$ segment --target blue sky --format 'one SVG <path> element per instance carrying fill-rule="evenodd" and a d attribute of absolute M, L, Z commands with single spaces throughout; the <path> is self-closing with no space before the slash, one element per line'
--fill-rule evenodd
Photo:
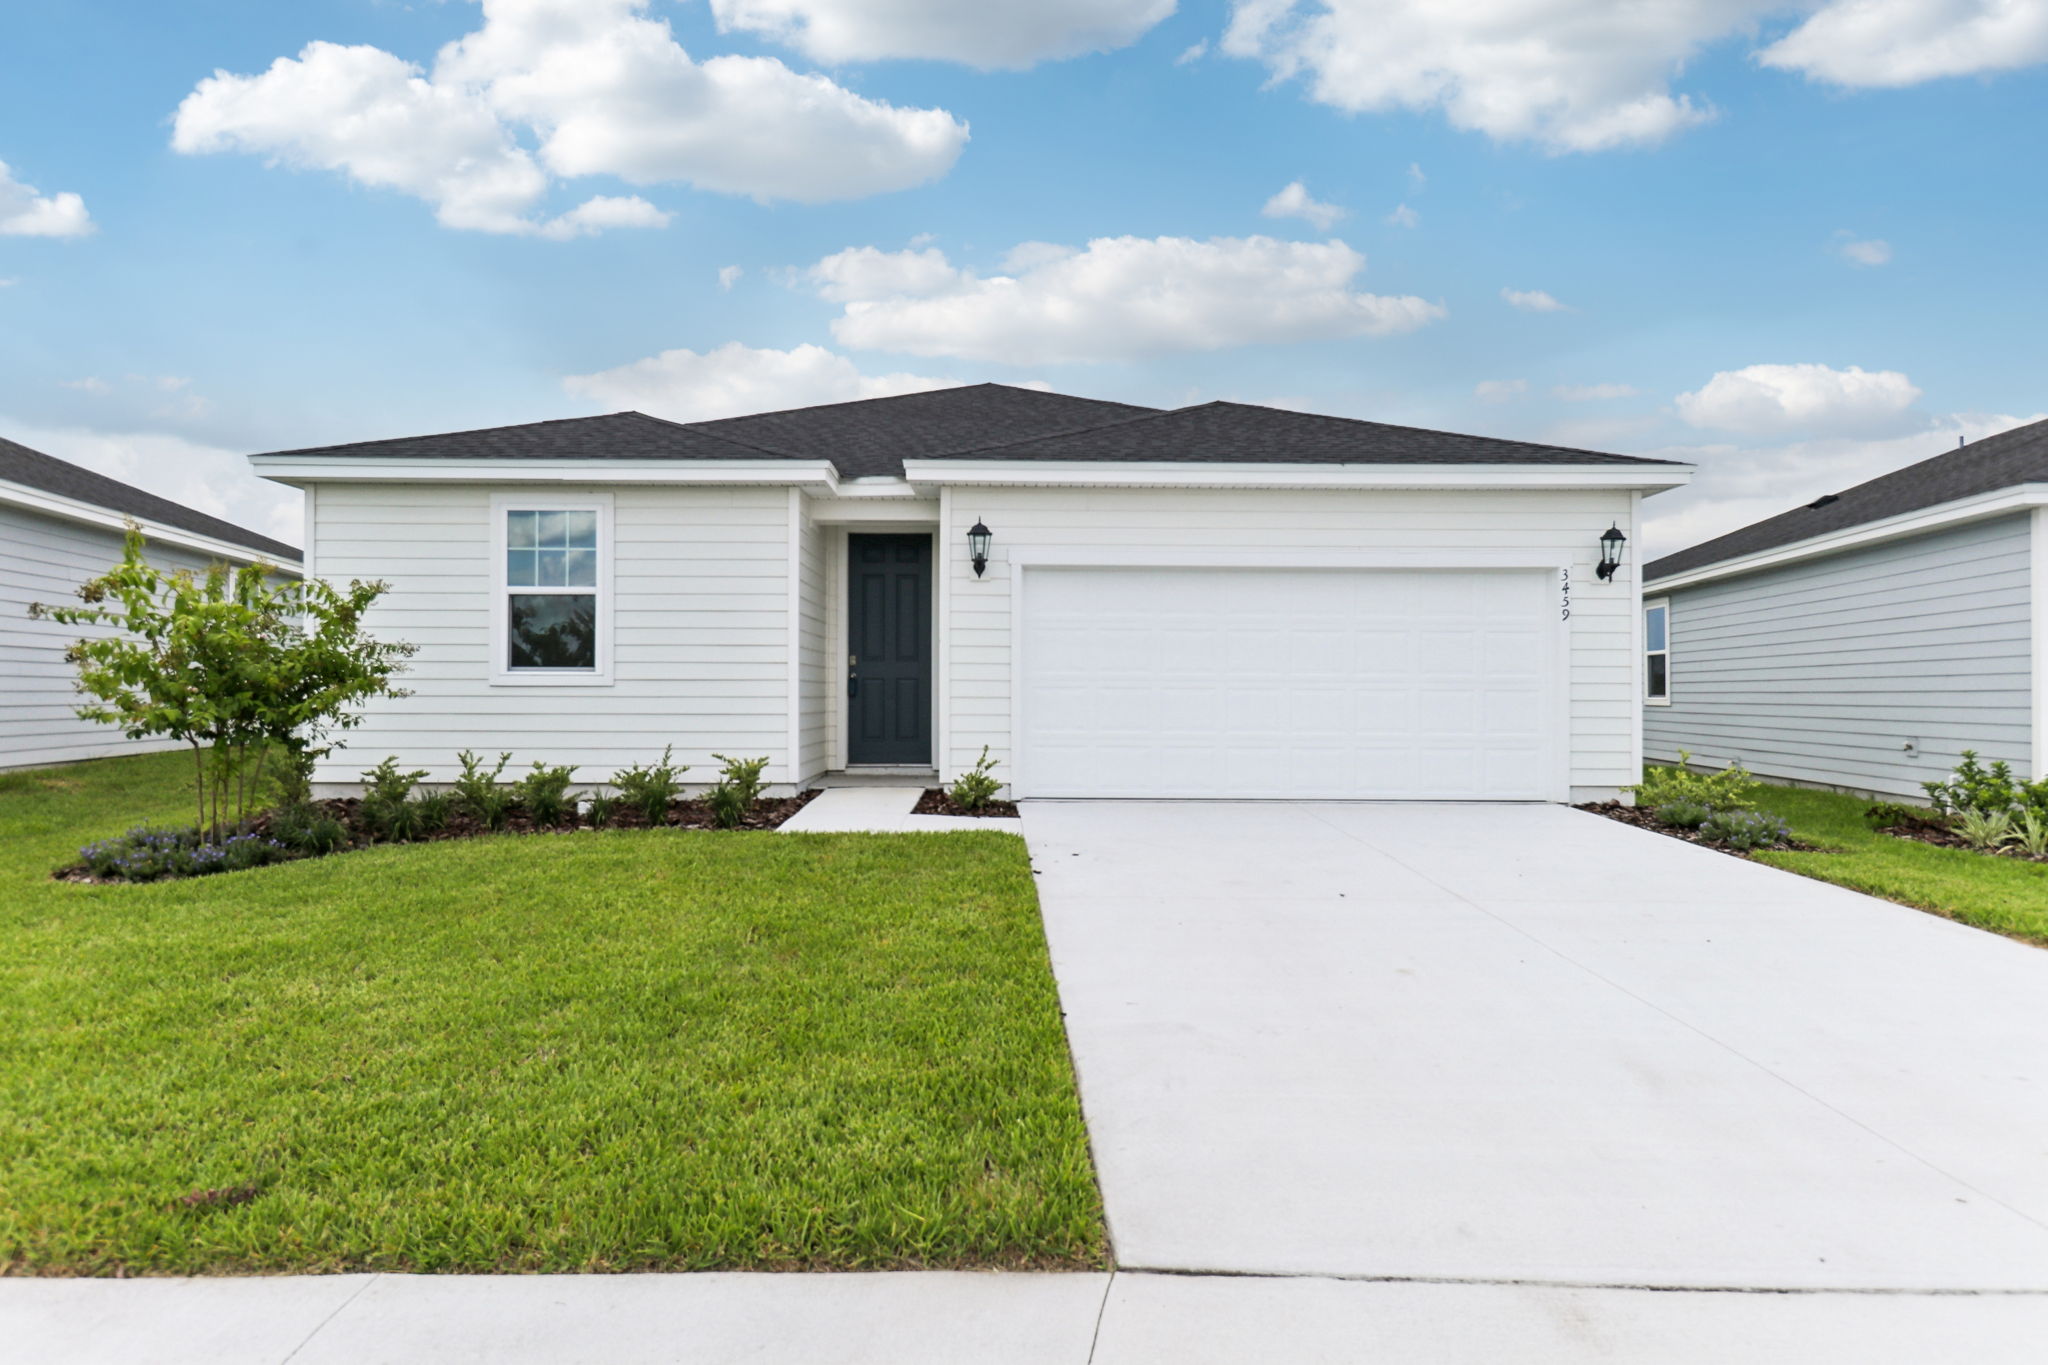
<path fill-rule="evenodd" d="M 1218 397 L 1700 461 L 1698 486 L 1651 503 L 1650 550 L 1667 550 L 2048 411 L 2044 357 L 2048 0 L 1665 0 L 1624 27 L 1606 0 L 1454 5 L 1413 0 L 1042 0 L 1002 30 L 970 0 L 511 0 L 130 3 L 72 0 L 0 20 L 0 434 L 296 539 L 295 496 L 251 479 L 242 452 L 638 407 L 686 418 L 990 378 L 1163 406 Z"/>

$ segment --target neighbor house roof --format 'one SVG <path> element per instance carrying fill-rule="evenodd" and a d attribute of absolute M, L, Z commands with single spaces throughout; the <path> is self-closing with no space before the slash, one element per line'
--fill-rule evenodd
<path fill-rule="evenodd" d="M 830 461 L 842 477 L 904 476 L 904 459 L 1050 460 L 1197 463 L 1649 465 L 1679 467 L 1671 462 L 1223 402 L 1167 411 L 990 383 L 691 423 L 675 423 L 636 412 L 279 452 L 272 456 L 472 459 L 797 459 Z"/>
<path fill-rule="evenodd" d="M 2024 483 L 2048 482 L 2048 420 L 2034 422 L 1938 455 L 1648 563 L 1642 570 L 1646 581 L 1654 581 L 1894 517 Z"/>
<path fill-rule="evenodd" d="M 1088 429 L 946 453 L 952 459 L 1065 460 L 1118 462 L 1380 464 L 1672 464 L 1676 463 L 1512 440 L 1461 434 L 1215 400 L 1193 407 L 1151 412 Z"/>
<path fill-rule="evenodd" d="M 0 437 L 0 481 L 85 504 L 140 522 L 149 522 L 225 542 L 295 566 L 302 556 L 297 548 L 6 439 Z"/>

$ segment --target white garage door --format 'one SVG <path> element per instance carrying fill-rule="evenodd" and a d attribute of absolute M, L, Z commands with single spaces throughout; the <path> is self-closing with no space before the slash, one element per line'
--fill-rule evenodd
<path fill-rule="evenodd" d="M 1550 572 L 1538 570 L 1187 569 L 1030 567 L 1023 571 L 1017 785 L 1026 795 L 1226 798 L 1557 799 L 1559 793 L 1557 605 Z"/>

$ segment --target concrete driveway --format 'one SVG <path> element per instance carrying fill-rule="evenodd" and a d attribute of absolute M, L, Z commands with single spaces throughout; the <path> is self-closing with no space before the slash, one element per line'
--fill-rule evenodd
<path fill-rule="evenodd" d="M 2048 1289 L 2048 953 L 1914 911 L 1562 808 L 1538 806 L 1027 802 L 1025 819 L 1119 1263 L 1125 1268 L 1608 1286 L 1892 1290 Z"/>

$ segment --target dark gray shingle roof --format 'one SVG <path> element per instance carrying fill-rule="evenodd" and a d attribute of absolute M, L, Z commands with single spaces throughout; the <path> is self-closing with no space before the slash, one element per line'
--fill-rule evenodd
<path fill-rule="evenodd" d="M 345 457 L 465 459 L 760 459 L 765 452 L 729 441 L 685 425 L 629 411 L 598 416 L 560 419 L 489 428 L 268 452 L 275 455 Z"/>
<path fill-rule="evenodd" d="M 633 412 L 273 453 L 312 457 L 491 458 L 825 459 L 847 478 L 902 475 L 904 459 L 943 458 L 1180 462 L 1673 465 L 1663 461 L 1222 402 L 1168 411 L 995 384 L 974 385 L 685 424 Z"/>
<path fill-rule="evenodd" d="M 2048 482 L 2048 419 L 2025 425 L 1907 466 L 1808 505 L 1763 520 L 1648 563 L 1642 571 L 1647 582 L 1925 508 L 2027 482 Z"/>
<path fill-rule="evenodd" d="M 949 455 L 964 449 L 1082 429 L 1158 412 L 1150 408 L 989 383 L 884 398 L 852 401 L 693 423 L 692 429 L 743 442 L 774 454 L 831 459 L 844 477 L 902 476 L 904 459 Z"/>
<path fill-rule="evenodd" d="M 1669 465 L 1673 462 L 1314 414 L 1225 401 L 1215 401 L 1197 406 L 1151 413 L 1080 431 L 948 453 L 946 458 L 1201 463 L 1472 464 L 1572 464 Z"/>
<path fill-rule="evenodd" d="M 6 439 L 0 437 L 0 480 L 83 502 L 120 514 L 229 542 L 269 557 L 297 563 L 301 558 L 299 549 Z"/>

